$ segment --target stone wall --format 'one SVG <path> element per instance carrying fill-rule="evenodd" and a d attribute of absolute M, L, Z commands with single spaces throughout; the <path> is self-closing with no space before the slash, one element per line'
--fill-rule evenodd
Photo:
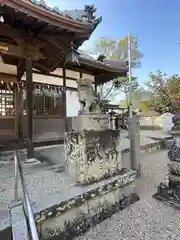
<path fill-rule="evenodd" d="M 169 132 L 171 129 L 173 125 L 172 122 L 172 116 L 174 116 L 170 113 L 164 113 L 164 114 L 160 116 L 146 117 L 140 117 L 140 128 L 144 130 L 163 130 L 163 132 Z"/>
<path fill-rule="evenodd" d="M 163 120 L 161 116 L 157 116 L 153 117 L 140 117 L 140 129 L 145 130 L 161 130 L 163 127 Z"/>

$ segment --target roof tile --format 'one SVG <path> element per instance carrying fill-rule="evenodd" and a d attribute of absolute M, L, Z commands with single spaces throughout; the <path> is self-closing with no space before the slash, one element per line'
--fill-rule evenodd
<path fill-rule="evenodd" d="M 84 10 L 76 10 L 78 9 L 72 10 L 68 10 L 62 11 L 56 6 L 52 8 L 47 5 L 44 0 L 30 0 L 31 2 L 48 10 L 52 12 L 54 12 L 67 17 L 71 19 L 81 21 L 92 22 L 96 21 L 96 18 L 94 14 L 96 11 L 96 9 L 94 5 L 85 5 Z"/>

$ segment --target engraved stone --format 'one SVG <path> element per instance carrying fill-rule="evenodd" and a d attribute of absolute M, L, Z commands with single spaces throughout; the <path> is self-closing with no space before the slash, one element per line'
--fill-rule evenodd
<path fill-rule="evenodd" d="M 66 161 L 69 173 L 72 178 L 77 182 L 84 184 L 95 182 L 104 178 L 112 176 L 118 174 L 121 170 L 122 165 L 121 162 L 121 153 L 118 147 L 119 137 L 119 130 L 112 130 L 108 130 L 100 131 L 89 131 L 81 133 L 76 132 L 66 133 L 65 140 L 65 151 Z"/>

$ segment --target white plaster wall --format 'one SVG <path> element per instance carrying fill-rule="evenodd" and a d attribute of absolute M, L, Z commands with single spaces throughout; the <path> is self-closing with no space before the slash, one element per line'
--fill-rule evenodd
<path fill-rule="evenodd" d="M 63 84 L 63 80 L 64 79 L 50 76 L 47 76 L 39 74 L 33 74 L 33 82 L 43 83 L 46 84 L 50 84 L 60 86 L 64 85 Z M 22 78 L 22 80 L 26 81 L 26 73 L 25 73 Z"/>
<path fill-rule="evenodd" d="M 67 117 L 71 117 L 79 115 L 78 114 L 78 112 L 80 108 L 80 106 L 77 95 L 77 92 L 73 91 L 74 92 L 70 91 L 67 91 L 66 93 L 67 103 L 66 105 Z"/>
<path fill-rule="evenodd" d="M 0 56 L 0 72 L 3 73 L 17 75 L 17 70 L 16 66 L 12 66 L 12 65 L 5 64 L 2 62 L 2 58 Z"/>

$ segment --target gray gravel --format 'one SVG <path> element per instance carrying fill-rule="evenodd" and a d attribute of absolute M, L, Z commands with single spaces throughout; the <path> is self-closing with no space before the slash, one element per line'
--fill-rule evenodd
<path fill-rule="evenodd" d="M 114 215 L 100 224 L 93 228 L 83 236 L 76 238 L 76 240 L 89 240 L 93 239 L 100 240 L 142 240 L 147 240 L 151 239 L 154 240 L 158 239 L 175 240 L 180 240 L 180 212 L 172 207 L 164 203 L 152 198 L 152 194 L 156 192 L 157 185 L 162 181 L 167 172 L 166 164 L 168 163 L 167 155 L 167 151 L 160 151 L 153 153 L 144 155 L 141 157 L 141 161 L 143 174 L 141 178 L 137 182 L 137 189 L 139 193 L 141 200 L 120 212 Z"/>

